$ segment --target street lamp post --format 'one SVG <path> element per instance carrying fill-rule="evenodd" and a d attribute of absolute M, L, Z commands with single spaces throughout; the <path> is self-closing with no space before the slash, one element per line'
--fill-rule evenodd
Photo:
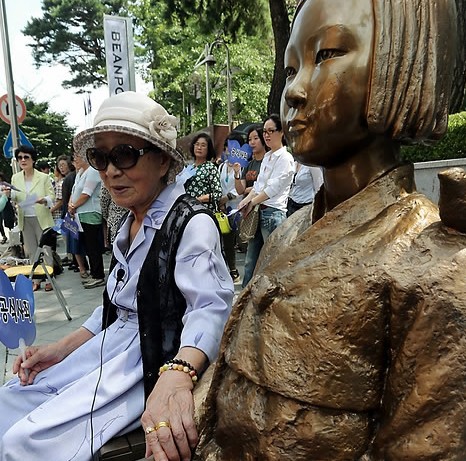
<path fill-rule="evenodd" d="M 204 64 L 205 65 L 206 83 L 206 104 L 207 126 L 211 126 L 212 122 L 211 103 L 211 89 L 209 73 L 209 67 L 217 62 L 216 61 L 212 53 L 215 46 L 224 46 L 226 51 L 226 75 L 227 97 L 227 108 L 228 124 L 230 131 L 232 128 L 232 112 L 231 101 L 232 97 L 231 92 L 231 77 L 230 56 L 229 49 L 226 43 L 223 39 L 217 39 L 210 44 L 206 44 L 204 52 L 200 56 L 193 69 L 195 69 Z"/>
<path fill-rule="evenodd" d="M 207 43 L 204 52 L 200 56 L 194 67 L 195 70 L 200 66 L 204 64 L 205 65 L 206 85 L 206 107 L 207 123 L 207 127 L 210 127 L 212 124 L 211 103 L 210 96 L 210 87 L 209 66 L 215 64 L 215 59 L 211 53 L 211 48 Z M 205 58 L 201 60 L 202 56 Z"/>

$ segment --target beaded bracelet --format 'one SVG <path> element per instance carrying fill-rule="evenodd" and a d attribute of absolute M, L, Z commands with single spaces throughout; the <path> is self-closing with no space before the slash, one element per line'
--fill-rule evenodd
<path fill-rule="evenodd" d="M 191 378 L 194 385 L 197 383 L 198 378 L 197 371 L 190 363 L 180 359 L 173 359 L 168 361 L 163 365 L 159 369 L 159 376 L 166 371 L 169 370 L 181 371 L 188 374 Z"/>

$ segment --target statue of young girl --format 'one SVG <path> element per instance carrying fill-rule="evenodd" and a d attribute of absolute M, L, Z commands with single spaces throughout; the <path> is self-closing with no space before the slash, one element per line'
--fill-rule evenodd
<path fill-rule="evenodd" d="M 201 421 L 202 436 L 197 459 L 213 461 L 405 461 L 464 460 L 466 449 L 466 258 L 466 235 L 441 223 L 437 207 L 415 189 L 412 166 L 399 163 L 400 142 L 438 140 L 445 131 L 455 52 L 455 6 L 452 0 L 304 0 L 297 10 L 285 58 L 287 77 L 281 113 L 284 129 L 295 158 L 304 164 L 321 166 L 324 170 L 324 185 L 317 196 L 311 217 L 310 208 L 299 210 L 272 234 L 249 285 L 241 293 L 225 331 Z"/>

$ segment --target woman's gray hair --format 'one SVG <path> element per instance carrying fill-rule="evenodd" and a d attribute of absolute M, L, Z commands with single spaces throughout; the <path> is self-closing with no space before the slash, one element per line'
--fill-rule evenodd
<path fill-rule="evenodd" d="M 454 0 L 373 0 L 375 27 L 371 76 L 366 115 L 369 128 L 372 132 L 387 135 L 391 138 L 406 142 L 435 140 L 440 138 L 445 132 L 448 124 L 448 106 L 452 85 L 452 78 L 456 56 L 456 9 Z"/>

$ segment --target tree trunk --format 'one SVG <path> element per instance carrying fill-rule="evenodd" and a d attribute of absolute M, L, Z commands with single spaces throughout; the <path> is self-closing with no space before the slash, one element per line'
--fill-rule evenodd
<path fill-rule="evenodd" d="M 290 22 L 288 17 L 288 13 L 285 0 L 269 0 L 270 13 L 272 22 L 272 26 L 274 38 L 275 52 L 275 64 L 273 78 L 267 106 L 268 114 L 275 113 L 279 113 L 281 97 L 285 82 L 284 61 L 284 53 L 289 39 L 290 31 Z"/>
<path fill-rule="evenodd" d="M 465 60 L 466 50 L 466 0 L 456 0 L 457 10 L 458 25 L 457 38 L 457 60 L 453 76 L 452 91 L 450 105 L 450 113 L 455 113 L 465 109 L 466 64 Z"/>

